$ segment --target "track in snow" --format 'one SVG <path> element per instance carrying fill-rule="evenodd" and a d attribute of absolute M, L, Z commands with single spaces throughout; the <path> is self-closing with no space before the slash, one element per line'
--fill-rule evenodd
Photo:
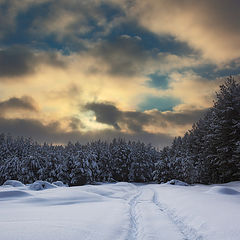
<path fill-rule="evenodd" d="M 176 225 L 178 229 L 184 237 L 184 240 L 203 240 L 203 238 L 199 233 L 198 235 L 197 231 L 189 226 L 185 225 L 184 223 L 179 216 L 175 215 L 173 211 L 171 210 L 166 206 L 159 202 L 156 191 L 153 190 L 153 203 L 158 207 L 161 212 L 167 216 L 172 223 Z"/>
<path fill-rule="evenodd" d="M 138 226 L 137 217 L 136 206 L 138 202 L 138 199 L 140 196 L 142 192 L 140 187 L 139 189 L 135 195 L 133 196 L 129 202 L 129 206 L 130 206 L 129 210 L 130 220 L 130 225 L 128 235 L 126 239 L 127 240 L 134 240 L 138 238 Z"/>
<path fill-rule="evenodd" d="M 129 202 L 129 208 L 130 226 L 128 234 L 126 240 L 143 240 L 147 239 L 156 240 L 166 239 L 183 240 L 203 240 L 203 237 L 190 227 L 185 225 L 179 216 L 176 216 L 173 211 L 168 208 L 159 202 L 157 194 L 153 189 L 145 188 L 141 186 L 136 188 L 139 190 L 133 196 Z M 149 220 L 154 218 L 154 221 Z"/>

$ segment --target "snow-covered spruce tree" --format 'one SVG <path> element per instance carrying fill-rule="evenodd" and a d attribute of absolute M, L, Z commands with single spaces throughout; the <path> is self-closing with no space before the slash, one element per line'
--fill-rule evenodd
<path fill-rule="evenodd" d="M 88 169 L 83 165 L 85 165 L 83 160 L 81 159 L 73 159 L 75 158 L 71 159 L 72 167 L 71 172 L 69 176 L 69 178 L 70 178 L 68 183 L 70 186 L 74 186 L 83 185 L 87 183 L 88 181 L 88 176 L 87 176 Z M 91 174 L 88 174 L 89 175 L 91 176 Z"/>
<path fill-rule="evenodd" d="M 94 154 L 97 167 L 95 170 L 95 181 L 103 182 L 107 182 L 112 181 L 113 177 L 112 176 L 112 169 L 111 165 L 112 161 L 112 157 L 109 149 L 109 145 L 107 142 L 103 142 L 99 140 L 98 141 L 92 142 L 90 145 L 90 150 L 91 148 Z"/>
<path fill-rule="evenodd" d="M 129 142 L 128 145 L 129 145 L 131 149 L 131 153 L 129 157 L 131 163 L 129 167 L 128 181 L 133 182 L 148 182 L 153 180 L 154 165 L 157 161 L 158 159 L 158 155 L 155 149 L 150 144 L 148 145 L 143 144 L 145 143 L 137 142 Z"/>
<path fill-rule="evenodd" d="M 83 185 L 87 183 L 87 169 L 84 162 L 85 160 L 85 155 L 84 151 L 83 146 L 77 143 L 75 145 L 70 142 L 69 142 L 67 146 L 65 148 L 65 157 L 64 161 L 68 162 L 67 163 L 67 174 L 65 175 L 67 179 L 66 183 L 70 185 L 71 186 Z"/>
<path fill-rule="evenodd" d="M 211 114 L 211 122 L 209 126 L 209 132 L 207 136 L 206 152 L 207 152 L 211 155 L 208 155 L 208 160 L 215 174 L 212 175 L 211 182 L 225 182 L 233 180 L 238 180 L 240 176 L 239 162 L 238 147 L 238 143 L 240 140 L 240 84 L 235 81 L 232 77 L 229 77 L 224 84 L 220 86 L 220 90 L 217 94 L 217 98 L 212 109 Z"/>
<path fill-rule="evenodd" d="M 8 156 L 5 160 L 3 166 L 2 164 L 0 168 L 1 184 L 7 180 L 10 179 L 16 179 L 16 180 L 20 179 L 21 175 L 21 170 L 19 158 L 14 156 Z"/>
<path fill-rule="evenodd" d="M 155 169 L 153 173 L 153 180 L 159 183 L 166 182 L 172 179 L 172 173 L 173 169 L 171 167 L 170 155 L 170 151 L 169 147 L 164 147 L 160 153 L 159 154 L 159 158 L 157 162 L 155 164 Z"/>
<path fill-rule="evenodd" d="M 189 176 L 184 180 L 190 183 L 206 183 L 210 182 L 211 175 L 213 170 L 208 157 L 211 153 L 207 152 L 206 145 L 208 146 L 208 136 L 209 128 L 211 121 L 211 109 L 205 114 L 204 118 L 201 118 L 197 123 L 193 124 L 193 128 L 189 131 L 189 135 L 188 144 L 184 145 L 184 150 L 186 153 L 186 160 L 184 165 L 191 169 L 192 166 L 192 172 L 189 171 Z M 191 167 L 188 167 L 190 163 Z"/>
<path fill-rule="evenodd" d="M 237 141 L 234 148 L 233 156 L 233 160 L 236 164 L 237 169 L 240 169 L 240 141 Z M 235 175 L 234 173 L 234 178 L 235 176 L 238 181 L 240 178 L 239 174 L 240 175 L 239 171 L 238 170 Z"/>
<path fill-rule="evenodd" d="M 97 182 L 100 177 L 100 173 L 97 162 L 97 156 L 94 151 L 91 147 L 90 143 L 87 143 L 84 147 L 84 157 L 83 164 L 84 164 L 83 168 L 85 169 L 87 178 L 87 182 L 90 183 Z"/>
<path fill-rule="evenodd" d="M 191 183 L 197 182 L 196 181 L 197 166 L 195 158 L 197 156 L 195 155 L 193 150 L 195 146 L 194 145 L 194 141 L 193 136 L 190 132 L 186 132 L 184 136 L 181 141 L 181 147 L 180 160 L 181 165 L 180 178 L 178 179 Z"/>
<path fill-rule="evenodd" d="M 180 137 L 176 137 L 173 141 L 173 142 L 170 148 L 168 147 L 162 148 L 164 149 L 160 152 L 160 156 L 159 158 L 160 160 L 156 165 L 154 173 L 154 179 L 158 182 L 164 182 L 169 180 L 175 178 L 182 180 L 183 180 L 183 161 L 184 149 L 182 146 L 182 138 Z"/>
<path fill-rule="evenodd" d="M 112 157 L 112 169 L 111 167 L 113 179 L 117 181 L 128 181 L 128 178 L 131 161 L 131 149 L 127 144 L 125 140 L 121 139 L 114 139 L 110 144 L 110 150 Z"/>

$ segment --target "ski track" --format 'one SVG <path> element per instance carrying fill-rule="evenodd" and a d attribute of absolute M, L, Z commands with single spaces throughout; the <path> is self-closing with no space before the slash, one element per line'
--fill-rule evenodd
<path fill-rule="evenodd" d="M 181 217 L 176 215 L 173 210 L 172 210 L 165 205 L 160 202 L 159 201 L 157 194 L 155 190 L 151 188 L 152 194 L 152 200 L 148 201 L 140 200 L 141 195 L 144 193 L 144 187 L 135 187 L 137 188 L 137 192 L 133 195 L 128 204 L 129 204 L 129 217 L 130 221 L 129 226 L 129 230 L 126 239 L 127 240 L 147 239 L 145 235 L 144 229 L 144 225 L 140 222 L 141 218 L 142 220 L 141 211 L 137 210 L 136 208 L 140 203 L 145 202 L 145 204 L 152 204 L 157 207 L 159 211 L 155 213 L 157 214 L 161 213 L 159 214 L 164 215 L 164 216 L 170 224 L 175 226 L 177 230 L 182 237 L 183 240 L 204 240 L 203 236 L 199 234 L 196 230 L 191 227 L 186 225 L 181 219 Z M 161 222 L 159 222 L 160 226 Z"/>
<path fill-rule="evenodd" d="M 186 225 L 181 219 L 181 217 L 176 215 L 173 210 L 172 210 L 165 205 L 159 202 L 158 197 L 156 191 L 152 189 L 153 193 L 153 196 L 152 201 L 165 216 L 169 218 L 169 219 L 178 229 L 183 236 L 184 237 L 183 240 L 202 240 L 204 239 L 202 235 L 198 234 L 196 230 L 195 229 L 191 227 Z"/>
<path fill-rule="evenodd" d="M 129 207 L 130 205 L 129 211 L 130 221 L 130 225 L 128 234 L 126 240 L 133 240 L 138 239 L 139 228 L 138 223 L 138 217 L 136 209 L 136 204 L 137 206 L 138 200 L 139 198 L 142 193 L 141 187 L 140 189 L 139 187 L 137 193 L 133 196 L 129 202 Z"/>

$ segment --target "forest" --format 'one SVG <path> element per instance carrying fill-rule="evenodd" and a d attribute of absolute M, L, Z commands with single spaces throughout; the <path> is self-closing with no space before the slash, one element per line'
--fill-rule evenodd
<path fill-rule="evenodd" d="M 70 186 L 74 186 L 102 182 L 114 182 L 118 181 L 133 182 L 156 182 L 160 183 L 175 179 L 184 181 L 190 184 L 197 183 L 209 184 L 216 183 L 223 183 L 240 179 L 240 83 L 230 76 L 220 87 L 212 106 L 200 120 L 192 125 L 192 129 L 185 133 L 184 137 L 176 137 L 173 141 L 171 146 L 165 147 L 160 151 L 149 144 L 121 139 L 114 139 L 110 142 L 100 140 L 83 144 L 78 142 L 65 145 L 40 144 L 29 138 L 19 137 L 13 137 L 7 134 L 0 134 L 0 184 L 3 184 L 6 180 L 11 179 L 18 180 L 24 183 L 31 183 L 37 180 L 45 180 L 51 182 L 59 180 Z"/>

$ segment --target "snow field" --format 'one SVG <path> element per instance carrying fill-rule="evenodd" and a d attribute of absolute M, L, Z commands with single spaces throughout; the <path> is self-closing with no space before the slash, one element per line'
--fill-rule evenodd
<path fill-rule="evenodd" d="M 27 186 L 16 184 L 0 186 L 0 225 L 1 239 L 6 240 L 79 240 L 83 239 L 94 240 L 116 240 L 198 240 L 239 240 L 240 232 L 239 224 L 240 220 L 240 182 L 233 182 L 228 184 L 218 185 L 208 185 L 182 186 L 166 184 L 140 184 L 122 183 L 95 185 L 88 185 L 76 187 L 59 187 L 37 191 Z M 20 187 L 12 187 L 17 185 Z"/>

